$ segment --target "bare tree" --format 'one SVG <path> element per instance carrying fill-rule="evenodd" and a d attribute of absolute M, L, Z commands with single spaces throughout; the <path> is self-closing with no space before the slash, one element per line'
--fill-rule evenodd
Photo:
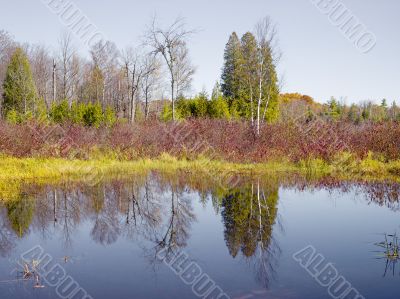
<path fill-rule="evenodd" d="M 143 59 L 141 55 L 137 51 L 130 47 L 124 51 L 122 55 L 122 59 L 125 71 L 126 81 L 127 95 L 129 110 L 129 119 L 132 124 L 135 120 L 136 110 L 136 99 L 137 99 L 141 81 L 144 71 L 143 63 Z"/>
<path fill-rule="evenodd" d="M 61 93 L 60 95 L 63 100 L 68 99 L 70 106 L 72 101 L 71 90 L 72 87 L 71 82 L 71 67 L 76 51 L 72 43 L 72 39 L 71 34 L 64 33 L 59 40 L 59 47 L 60 53 L 59 62 L 61 74 Z"/>
<path fill-rule="evenodd" d="M 92 47 L 90 52 L 91 54 L 93 64 L 98 67 L 101 71 L 104 77 L 103 84 L 103 88 L 101 97 L 103 106 L 115 104 L 116 101 L 118 101 L 118 84 L 120 76 L 119 61 L 120 53 L 116 46 L 113 42 L 107 41 L 100 41 Z"/>
<path fill-rule="evenodd" d="M 179 57 L 176 63 L 176 71 L 175 75 L 176 81 L 176 95 L 178 96 L 182 94 L 186 91 L 190 89 L 194 73 L 195 73 L 195 67 L 191 65 L 189 54 L 188 47 L 187 49 L 185 42 L 181 47 L 177 48 L 177 57 Z"/>
<path fill-rule="evenodd" d="M 167 28 L 165 29 L 160 28 L 156 23 L 156 18 L 154 18 L 152 23 L 145 35 L 145 44 L 149 46 L 152 50 L 152 53 L 156 55 L 160 54 L 163 57 L 168 69 L 170 76 L 171 99 L 172 103 L 172 117 L 175 121 L 175 98 L 178 92 L 178 87 L 182 88 L 183 87 L 187 88 L 187 85 L 190 85 L 191 76 L 193 75 L 194 69 L 190 66 L 190 62 L 188 58 L 188 51 L 186 42 L 189 36 L 193 34 L 194 30 L 187 30 L 185 27 L 185 23 L 183 19 L 179 18 Z"/>
<path fill-rule="evenodd" d="M 145 57 L 143 65 L 144 70 L 143 75 L 141 82 L 141 87 L 144 98 L 145 104 L 145 120 L 147 120 L 149 115 L 149 103 L 152 99 L 153 94 L 158 85 L 159 85 L 161 72 L 161 65 L 159 61 L 156 56 L 150 54 Z"/>
<path fill-rule="evenodd" d="M 82 82 L 83 76 L 83 67 L 81 67 L 85 64 L 85 60 L 76 54 L 74 54 L 72 58 L 71 64 L 70 67 L 70 94 L 73 100 L 77 100 L 79 97 L 79 92 L 80 86 L 84 83 Z"/>
<path fill-rule="evenodd" d="M 30 59 L 32 68 L 33 77 L 36 85 L 39 98 L 45 101 L 46 105 L 49 107 L 49 101 L 51 93 L 51 89 L 52 71 L 52 59 L 47 48 L 42 45 L 36 45 L 31 47 L 29 54 Z"/>

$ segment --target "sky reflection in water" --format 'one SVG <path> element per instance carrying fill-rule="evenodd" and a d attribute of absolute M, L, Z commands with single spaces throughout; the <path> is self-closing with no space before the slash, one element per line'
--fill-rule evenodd
<path fill-rule="evenodd" d="M 57 298 L 53 288 L 33 289 L 33 282 L 3 282 L 16 279 L 16 263 L 21 253 L 39 244 L 94 298 L 196 298 L 190 287 L 186 285 L 165 265 L 155 258 L 160 249 L 172 252 L 184 251 L 232 298 L 329 298 L 326 288 L 320 287 L 292 257 L 294 253 L 309 245 L 313 246 L 366 298 L 396 298 L 400 287 L 400 269 L 394 268 L 395 262 L 385 260 L 374 243 L 383 241 L 383 233 L 394 233 L 399 230 L 399 185 L 387 183 L 366 184 L 346 183 L 329 180 L 310 183 L 297 179 L 291 181 L 275 179 L 244 179 L 234 188 L 222 188 L 200 180 L 194 182 L 180 178 L 169 179 L 153 174 L 148 177 L 139 177 L 129 181 L 111 181 L 92 187 L 75 184 L 52 186 L 22 185 L 13 194 L 13 199 L 0 205 L 0 298 Z"/>

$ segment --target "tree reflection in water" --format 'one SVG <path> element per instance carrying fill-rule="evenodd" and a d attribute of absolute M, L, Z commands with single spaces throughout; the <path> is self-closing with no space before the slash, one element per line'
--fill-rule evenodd
<path fill-rule="evenodd" d="M 74 236 L 80 225 L 84 222 L 90 224 L 90 236 L 94 242 L 106 246 L 110 245 L 123 238 L 135 241 L 142 248 L 145 256 L 155 263 L 157 252 L 163 249 L 173 253 L 187 246 L 191 233 L 191 226 L 197 220 L 193 209 L 193 201 L 196 197 L 205 206 L 209 200 L 217 214 L 221 214 L 223 222 L 225 242 L 230 254 L 234 258 L 243 258 L 252 269 L 257 280 L 266 288 L 274 275 L 280 253 L 279 247 L 274 236 L 279 231 L 280 225 L 278 214 L 278 191 L 280 187 L 301 190 L 326 189 L 333 191 L 363 193 L 366 201 L 398 211 L 399 205 L 400 185 L 391 183 L 347 183 L 329 179 L 310 182 L 300 178 L 293 179 L 249 178 L 241 180 L 240 186 L 221 188 L 219 184 L 198 177 L 194 179 L 187 176 L 162 177 L 161 175 L 153 175 L 133 178 L 135 180 L 105 182 L 93 187 L 77 184 L 60 184 L 56 186 L 43 186 L 21 185 L 9 200 L 3 197 L 4 203 L 0 209 L 0 256 L 7 256 L 16 246 L 19 239 L 27 237 L 32 231 L 38 232 L 44 241 L 55 235 L 61 236 L 64 249 L 72 248 Z"/>
<path fill-rule="evenodd" d="M 281 251 L 272 236 L 273 229 L 277 216 L 278 190 L 279 186 L 260 186 L 260 179 L 255 182 L 250 183 L 243 187 L 239 188 L 230 189 L 222 199 L 222 215 L 225 226 L 225 240 L 231 256 L 235 258 L 240 251 L 249 263 L 252 264 L 257 279 L 264 287 L 268 288 L 268 284 L 275 273 L 274 269 L 277 262 L 277 256 Z"/>
<path fill-rule="evenodd" d="M 3 257 L 8 257 L 11 252 L 16 246 L 16 236 L 10 231 L 9 222 L 7 221 L 7 217 L 6 212 L 4 209 L 0 210 L 0 256 Z"/>
<path fill-rule="evenodd" d="M 35 203 L 36 203 L 34 199 L 29 197 L 27 193 L 21 192 L 17 198 L 10 201 L 6 202 L 5 207 L 6 207 L 8 219 L 12 230 L 16 233 L 19 238 L 21 238 L 29 232 L 29 228 L 33 218 L 34 214 Z"/>

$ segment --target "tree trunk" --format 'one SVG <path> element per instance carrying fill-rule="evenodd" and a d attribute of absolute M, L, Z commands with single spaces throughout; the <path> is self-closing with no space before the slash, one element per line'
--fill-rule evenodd
<path fill-rule="evenodd" d="M 259 82 L 259 97 L 257 107 L 257 136 L 261 135 L 260 134 L 260 110 L 262 98 L 262 78 L 260 75 Z"/>
<path fill-rule="evenodd" d="M 264 60 L 261 56 L 260 61 L 259 80 L 259 96 L 257 106 L 257 136 L 261 135 L 260 134 L 260 112 L 261 106 L 263 93 L 262 95 L 262 90 L 263 72 Z"/>
<path fill-rule="evenodd" d="M 148 90 L 146 87 L 145 98 L 145 119 L 147 122 L 149 113 L 148 100 Z"/>
<path fill-rule="evenodd" d="M 251 87 L 250 89 L 250 95 L 251 111 L 251 124 L 254 129 L 254 114 L 253 99 L 253 91 Z"/>
<path fill-rule="evenodd" d="M 131 99 L 130 94 L 131 90 L 130 83 L 129 69 L 128 65 L 125 66 L 126 70 L 127 86 L 127 100 L 126 102 L 129 109 L 128 112 L 128 116 L 130 123 L 131 121 L 131 115 L 132 117 L 131 110 Z M 126 106 L 125 107 L 126 109 Z"/>
<path fill-rule="evenodd" d="M 264 110 L 263 115 L 263 119 L 262 119 L 264 123 L 266 120 L 266 115 L 269 102 L 271 93 L 271 87 L 269 90 L 268 96 L 266 101 Z"/>
<path fill-rule="evenodd" d="M 131 123 L 133 123 L 135 122 L 135 115 L 136 107 L 135 98 L 135 94 L 133 84 L 132 87 L 131 97 L 130 106 L 131 110 L 130 108 L 131 119 L 130 117 Z"/>
<path fill-rule="evenodd" d="M 54 59 L 53 60 L 53 66 L 52 81 L 53 93 L 53 97 L 52 99 L 54 104 L 56 101 L 56 63 Z"/>
<path fill-rule="evenodd" d="M 174 87 L 175 83 L 173 79 L 171 81 L 171 92 L 172 108 L 172 120 L 175 121 L 175 106 L 174 91 Z"/>

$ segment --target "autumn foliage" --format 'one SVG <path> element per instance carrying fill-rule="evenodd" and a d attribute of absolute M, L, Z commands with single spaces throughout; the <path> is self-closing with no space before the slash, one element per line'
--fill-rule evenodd
<path fill-rule="evenodd" d="M 316 120 L 308 123 L 280 123 L 262 126 L 260 137 L 256 136 L 250 124 L 246 122 L 209 119 L 195 119 L 182 122 L 161 122 L 155 121 L 131 125 L 119 123 L 111 127 L 104 126 L 97 128 L 70 124 L 60 125 L 53 124 L 49 125 L 33 122 L 16 125 L 0 122 L 0 153 L 17 157 L 55 157 L 87 159 L 96 155 L 111 155 L 116 159 L 156 158 L 165 152 L 178 158 L 194 159 L 200 156 L 236 162 L 262 162 L 274 160 L 284 160 L 297 161 L 309 158 L 321 158 L 327 161 L 334 159 L 337 154 L 344 151 L 352 153 L 356 158 L 364 158 L 370 151 L 381 160 L 394 160 L 400 158 L 400 123 L 393 122 L 353 124 L 353 123 Z"/>

